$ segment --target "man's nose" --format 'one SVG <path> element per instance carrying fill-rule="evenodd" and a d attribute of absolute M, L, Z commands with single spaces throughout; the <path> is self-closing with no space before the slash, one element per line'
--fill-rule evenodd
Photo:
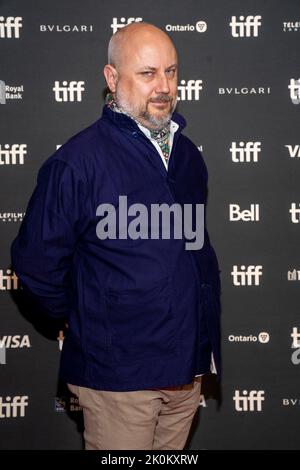
<path fill-rule="evenodd" d="M 156 88 L 155 89 L 156 93 L 168 93 L 170 92 L 170 88 L 168 79 L 165 74 L 160 74 L 157 78 Z"/>

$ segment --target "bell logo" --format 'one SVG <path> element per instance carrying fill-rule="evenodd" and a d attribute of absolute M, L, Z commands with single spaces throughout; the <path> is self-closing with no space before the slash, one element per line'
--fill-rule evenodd
<path fill-rule="evenodd" d="M 28 405 L 28 396 L 16 396 L 12 397 L 8 396 L 6 398 L 0 397 L 0 418 L 9 418 L 24 417 L 25 415 L 25 409 Z"/>
<path fill-rule="evenodd" d="M 247 390 L 243 390 L 242 395 L 241 395 L 239 390 L 235 390 L 235 394 L 233 400 L 235 403 L 235 410 L 239 412 L 244 411 L 242 412 L 262 411 L 262 403 L 265 399 L 264 394 L 265 392 L 261 390 L 257 391 L 256 390 L 252 390 L 248 392 Z"/>

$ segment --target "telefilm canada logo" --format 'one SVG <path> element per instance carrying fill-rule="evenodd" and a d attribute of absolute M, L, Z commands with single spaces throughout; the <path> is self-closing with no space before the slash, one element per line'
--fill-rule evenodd
<path fill-rule="evenodd" d="M 25 216 L 25 212 L 0 212 L 0 222 L 6 223 L 13 222 L 22 222 Z"/>
<path fill-rule="evenodd" d="M 23 99 L 24 87 L 23 85 L 11 85 L 7 84 L 2 80 L 0 80 L 0 104 L 6 104 L 7 101 L 18 101 Z"/>

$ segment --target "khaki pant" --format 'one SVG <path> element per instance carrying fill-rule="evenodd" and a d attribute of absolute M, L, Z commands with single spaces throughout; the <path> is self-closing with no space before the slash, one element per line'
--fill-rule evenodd
<path fill-rule="evenodd" d="M 183 449 L 189 433 L 193 418 L 200 403 L 201 377 L 197 377 L 191 384 L 175 387 L 124 392 L 106 391 L 100 391 L 68 384 L 69 389 L 77 396 L 83 409 L 85 430 L 84 435 L 86 450 L 163 450 L 174 449 L 179 450 Z"/>

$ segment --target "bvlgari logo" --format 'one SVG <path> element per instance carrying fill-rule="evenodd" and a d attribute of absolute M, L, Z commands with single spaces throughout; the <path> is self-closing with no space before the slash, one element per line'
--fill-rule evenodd
<path fill-rule="evenodd" d="M 44 24 L 40 25 L 40 32 L 61 33 L 88 33 L 93 32 L 94 25 L 91 24 L 87 25 L 79 24 L 81 25 L 75 24 Z"/>

